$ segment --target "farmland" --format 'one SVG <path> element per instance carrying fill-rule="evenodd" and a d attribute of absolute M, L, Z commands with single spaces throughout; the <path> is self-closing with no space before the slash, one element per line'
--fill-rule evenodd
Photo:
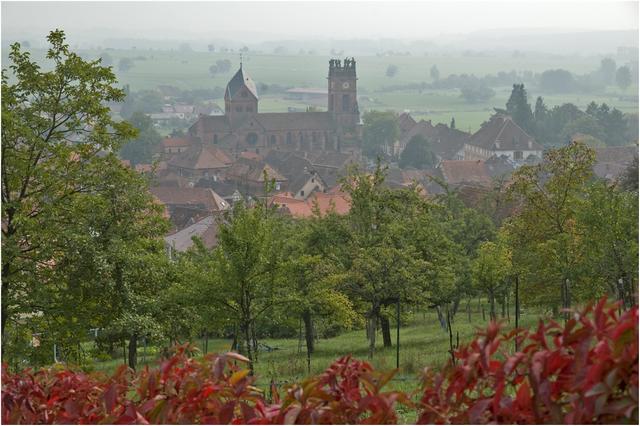
<path fill-rule="evenodd" d="M 459 129 L 475 132 L 490 115 L 495 107 L 503 108 L 511 92 L 511 86 L 494 87 L 495 96 L 487 101 L 469 104 L 461 97 L 459 90 L 398 90 L 390 87 L 433 82 L 428 72 L 432 66 L 437 65 L 442 79 L 451 74 L 473 74 L 478 77 L 510 71 L 540 73 L 549 69 L 565 69 L 577 75 L 587 74 L 597 69 L 602 58 L 597 56 L 562 56 L 539 53 L 520 54 L 516 57 L 508 53 L 446 54 L 436 53 L 419 56 L 357 56 L 359 101 L 361 110 L 381 110 L 410 111 L 415 118 L 447 123 L 454 117 Z M 105 52 L 111 57 L 120 84 L 129 86 L 133 91 L 154 89 L 161 85 L 169 85 L 184 90 L 223 88 L 236 70 L 240 57 L 239 53 L 219 53 L 170 50 L 120 50 L 108 49 L 79 51 L 84 58 L 96 58 Z M 330 55 L 278 55 L 248 52 L 243 55 L 243 64 L 257 84 L 276 85 L 283 87 L 326 87 L 327 62 Z M 531 104 L 537 96 L 542 96 L 549 107 L 569 102 L 583 109 L 592 101 L 607 104 L 624 112 L 637 112 L 637 87 L 633 86 L 624 91 L 614 86 L 609 86 L 603 91 L 596 93 L 545 94 L 532 87 L 527 87 Z M 303 109 L 308 105 L 267 92 L 261 93 L 260 112 L 283 112 L 290 107 Z M 228 72 L 210 75 L 208 68 L 218 60 L 228 60 L 233 64 Z M 128 57 L 134 61 L 134 66 L 126 72 L 118 71 L 118 60 Z M 384 73 L 390 64 L 398 66 L 398 74 L 388 78 Z M 45 51 L 35 49 L 33 57 L 42 58 Z M 213 99 L 221 105 L 222 99 Z"/>

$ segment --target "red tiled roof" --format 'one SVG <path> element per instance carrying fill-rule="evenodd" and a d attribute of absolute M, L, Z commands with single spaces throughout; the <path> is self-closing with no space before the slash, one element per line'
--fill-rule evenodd
<path fill-rule="evenodd" d="M 176 155 L 171 159 L 169 160 L 168 165 L 175 167 L 194 170 L 224 168 L 230 166 L 232 162 L 230 158 L 220 149 L 205 145 L 199 144 L 197 145 L 193 145 L 184 152 Z"/>
<path fill-rule="evenodd" d="M 491 151 L 512 150 L 532 150 L 541 151 L 544 149 L 538 143 L 519 126 L 514 122 L 510 116 L 501 114 L 495 114 L 489 121 L 470 137 L 469 143 Z"/>
<path fill-rule="evenodd" d="M 229 203 L 211 189 L 207 188 L 183 188 L 164 186 L 162 187 L 154 187 L 150 188 L 151 193 L 165 205 L 184 205 L 201 206 L 207 211 L 212 212 L 226 210 L 230 208 Z"/>
<path fill-rule="evenodd" d="M 469 183 L 482 185 L 491 183 L 491 178 L 487 171 L 484 161 L 474 160 L 445 160 L 440 163 L 440 168 L 446 183 L 451 184 Z"/>
<path fill-rule="evenodd" d="M 191 145 L 190 141 L 188 139 L 180 137 L 168 137 L 168 138 L 163 139 L 162 144 L 164 148 L 174 148 L 187 147 Z"/>
<path fill-rule="evenodd" d="M 282 193 L 274 195 L 270 200 L 270 205 L 275 204 L 295 218 L 305 218 L 313 216 L 315 207 L 319 209 L 320 215 L 324 215 L 332 211 L 338 214 L 343 215 L 348 213 L 350 209 L 350 198 L 348 194 L 340 192 L 331 194 L 319 193 L 315 193 L 305 201 L 296 199 L 289 193 Z"/>

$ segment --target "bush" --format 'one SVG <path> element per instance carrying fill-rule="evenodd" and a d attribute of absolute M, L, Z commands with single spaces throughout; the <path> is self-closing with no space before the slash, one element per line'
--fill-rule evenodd
<path fill-rule="evenodd" d="M 496 423 L 505 424 L 520 423 L 535 424 L 548 423 L 561 424 L 638 422 L 638 306 L 618 317 L 616 306 L 606 305 L 603 298 L 595 307 L 590 306 L 570 319 L 563 327 L 552 320 L 546 324 L 541 321 L 535 331 L 512 331 L 504 336 L 499 334 L 500 326 L 494 323 L 473 342 L 456 353 L 457 363 L 449 365 L 438 375 L 426 370 L 419 423 Z M 521 350 L 513 354 L 508 353 L 517 341 Z"/>
<path fill-rule="evenodd" d="M 322 374 L 286 388 L 282 399 L 274 388 L 270 389 L 270 401 L 261 390 L 252 386 L 255 381 L 249 370 L 236 367 L 236 362 L 247 363 L 248 359 L 238 354 L 208 355 L 201 362 L 191 357 L 195 348 L 186 346 L 179 347 L 176 354 L 153 369 L 146 368 L 137 374 L 123 366 L 111 377 L 52 368 L 35 372 L 9 373 L 5 364 L 2 370 L 2 423 L 116 423 L 309 424 L 392 424 L 397 422 L 396 404 L 418 409 L 418 423 L 638 423 L 638 306 L 619 316 L 614 305 L 606 305 L 604 298 L 595 307 L 591 306 L 578 313 L 563 326 L 554 322 L 542 323 L 532 332 L 520 330 L 500 335 L 500 325 L 493 323 L 471 343 L 455 352 L 456 363 L 450 363 L 439 373 L 425 370 L 421 401 L 416 405 L 405 392 L 381 391 L 396 372 L 377 372 L 369 364 L 347 356 L 336 361 Z M 515 341 L 522 350 L 511 354 Z"/>

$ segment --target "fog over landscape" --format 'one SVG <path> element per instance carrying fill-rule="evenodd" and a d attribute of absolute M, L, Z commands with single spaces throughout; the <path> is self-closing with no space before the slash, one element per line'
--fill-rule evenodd
<path fill-rule="evenodd" d="M 80 47 L 110 46 L 115 47 L 144 46 L 146 39 L 152 47 L 176 45 L 180 42 L 191 41 L 194 49 L 203 49 L 212 41 L 226 41 L 230 46 L 246 44 L 258 48 L 265 42 L 288 42 L 292 48 L 334 46 L 338 42 L 356 54 L 373 51 L 372 40 L 383 46 L 404 46 L 408 49 L 416 48 L 420 43 L 429 42 L 429 48 L 446 48 L 491 50 L 500 48 L 569 53 L 599 53 L 617 45 L 637 45 L 638 17 L 638 2 L 430 2 L 240 2 L 2 2 L 2 40 L 30 40 L 41 44 L 44 35 L 53 28 L 64 28 L 71 42 Z"/>

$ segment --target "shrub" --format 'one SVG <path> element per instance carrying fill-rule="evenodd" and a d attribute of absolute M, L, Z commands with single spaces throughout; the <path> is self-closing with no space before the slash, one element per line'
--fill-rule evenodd
<path fill-rule="evenodd" d="M 500 336 L 500 326 L 494 323 L 473 342 L 457 351 L 455 364 L 450 364 L 440 373 L 425 372 L 419 423 L 550 423 L 561 424 L 638 422 L 638 306 L 618 317 L 615 306 L 607 304 L 603 298 L 595 307 L 590 306 L 570 319 L 564 326 L 552 321 L 546 324 L 541 321 L 535 331 L 514 331 Z M 512 354 L 508 353 L 516 342 L 521 350 Z"/>
<path fill-rule="evenodd" d="M 440 373 L 425 370 L 421 401 L 416 405 L 405 392 L 381 391 L 396 372 L 376 372 L 369 363 L 346 357 L 338 359 L 324 373 L 288 387 L 281 398 L 275 389 L 271 388 L 272 402 L 265 399 L 264 392 L 252 386 L 255 381 L 248 370 L 235 366 L 249 361 L 239 354 L 209 355 L 200 360 L 189 357 L 196 351 L 191 346 L 178 347 L 176 354 L 153 369 L 146 368 L 137 374 L 123 366 L 111 377 L 52 368 L 12 374 L 2 365 L 2 422 L 15 424 L 58 423 L 103 423 L 122 424 L 126 423 L 307 424 L 392 424 L 398 421 L 396 410 L 398 404 L 418 409 L 418 423 L 638 423 L 638 306 L 618 316 L 616 306 L 608 305 L 604 299 L 595 306 L 587 307 L 562 326 L 554 322 L 542 323 L 532 332 L 521 330 L 500 335 L 500 324 L 493 323 L 472 342 L 455 352 L 456 364 L 449 362 Z M 515 341 L 522 350 L 511 353 Z"/>

